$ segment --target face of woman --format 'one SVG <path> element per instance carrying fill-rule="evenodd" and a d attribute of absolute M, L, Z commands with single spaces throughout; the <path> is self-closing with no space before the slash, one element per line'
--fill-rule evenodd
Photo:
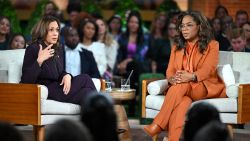
<path fill-rule="evenodd" d="M 164 16 L 159 16 L 157 20 L 156 21 L 156 27 L 160 29 L 163 29 L 166 23 L 166 17 Z"/>
<path fill-rule="evenodd" d="M 174 23 L 170 23 L 168 27 L 168 37 L 173 38 L 177 35 L 176 26 Z"/>
<path fill-rule="evenodd" d="M 98 29 L 99 34 L 104 34 L 106 31 L 106 26 L 103 20 L 98 19 L 96 22 L 96 24 L 97 24 L 99 28 Z"/>
<path fill-rule="evenodd" d="M 9 34 L 10 30 L 10 23 L 8 19 L 4 18 L 0 21 L 0 34 Z"/>
<path fill-rule="evenodd" d="M 87 24 L 83 27 L 84 37 L 84 38 L 91 39 L 94 37 L 95 31 L 95 26 L 91 23 L 85 23 Z"/>
<path fill-rule="evenodd" d="M 11 44 L 11 48 L 14 49 L 21 49 L 25 48 L 25 38 L 24 40 L 23 36 L 17 35 L 19 36 L 15 36 Z"/>
<path fill-rule="evenodd" d="M 47 42 L 47 45 L 52 44 L 56 44 L 58 40 L 59 36 L 59 27 L 56 21 L 54 21 L 50 23 L 48 28 L 47 31 L 48 29 L 47 34 L 45 41 L 46 44 Z"/>
<path fill-rule="evenodd" d="M 137 17 L 136 16 L 132 16 L 129 21 L 128 24 L 129 31 L 133 33 L 137 32 L 139 27 L 139 21 Z"/>
<path fill-rule="evenodd" d="M 182 23 L 179 28 L 180 28 L 182 34 L 185 40 L 186 38 L 186 40 L 191 42 L 193 41 L 197 39 L 198 39 L 199 25 L 197 25 L 197 23 L 192 19 L 194 18 L 188 15 L 187 15 L 182 19 Z"/>
<path fill-rule="evenodd" d="M 113 32 L 114 31 L 118 31 L 119 30 L 121 25 L 120 20 L 115 18 L 116 19 L 114 19 L 110 22 L 110 26 Z"/>
<path fill-rule="evenodd" d="M 221 29 L 220 20 L 218 19 L 216 19 L 214 20 L 212 25 L 215 32 L 219 32 Z"/>

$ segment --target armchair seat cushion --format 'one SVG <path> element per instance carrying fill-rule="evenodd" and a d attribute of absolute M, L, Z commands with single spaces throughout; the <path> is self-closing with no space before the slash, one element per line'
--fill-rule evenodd
<path fill-rule="evenodd" d="M 80 107 L 81 109 L 80 105 L 69 103 L 64 102 L 60 102 L 53 100 L 46 100 L 42 99 L 41 102 L 41 111 L 42 115 L 48 114 L 51 115 L 71 115 L 80 114 Z"/>
<path fill-rule="evenodd" d="M 197 101 L 192 104 L 194 104 L 200 102 L 207 102 L 213 105 L 221 112 L 229 113 L 233 113 L 237 112 L 237 99 L 231 98 L 217 98 L 213 99 L 206 99 Z M 165 96 L 163 95 L 148 95 L 146 98 L 146 108 L 156 110 L 160 110 L 162 105 L 164 101 Z"/>

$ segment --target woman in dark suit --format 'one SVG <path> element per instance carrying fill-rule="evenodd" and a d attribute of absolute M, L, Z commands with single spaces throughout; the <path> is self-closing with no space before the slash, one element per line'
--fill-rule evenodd
<path fill-rule="evenodd" d="M 68 73 L 64 71 L 63 56 L 63 51 L 59 43 L 59 38 L 60 24 L 59 20 L 52 16 L 45 16 L 35 26 L 32 31 L 32 44 L 27 47 L 24 58 L 22 72 L 21 83 L 41 84 L 47 86 L 49 94 L 47 98 L 63 102 L 67 102 L 77 104 L 81 104 L 86 96 L 91 92 L 96 90 L 95 86 L 91 79 L 88 75 L 79 75 L 75 77 Z"/>

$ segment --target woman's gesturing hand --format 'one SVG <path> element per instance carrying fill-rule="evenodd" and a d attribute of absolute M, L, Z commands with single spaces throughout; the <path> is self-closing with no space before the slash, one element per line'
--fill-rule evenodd
<path fill-rule="evenodd" d="M 37 61 L 39 65 L 40 66 L 41 66 L 43 62 L 53 56 L 54 56 L 54 54 L 55 50 L 50 48 L 54 45 L 52 44 L 51 44 L 48 46 L 44 49 L 43 50 L 41 45 L 39 45 L 40 47 L 38 55 Z"/>
<path fill-rule="evenodd" d="M 71 76 L 68 74 L 66 74 L 63 78 L 61 83 L 59 84 L 62 85 L 63 85 L 63 91 L 66 96 L 69 92 L 71 87 Z"/>

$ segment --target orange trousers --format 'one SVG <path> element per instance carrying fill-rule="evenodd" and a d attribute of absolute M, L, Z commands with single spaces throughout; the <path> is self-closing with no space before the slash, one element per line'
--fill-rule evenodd
<path fill-rule="evenodd" d="M 192 102 L 197 100 L 204 99 L 206 98 L 207 92 L 207 91 L 204 85 L 200 82 L 193 89 L 190 83 L 183 83 L 174 85 L 169 88 L 167 92 L 165 97 L 164 102 L 159 113 L 158 114 L 155 118 L 153 122 L 158 125 L 163 129 L 164 129 L 169 132 L 168 133 L 168 140 L 171 141 L 179 141 L 183 128 L 185 120 L 186 114 Z"/>

